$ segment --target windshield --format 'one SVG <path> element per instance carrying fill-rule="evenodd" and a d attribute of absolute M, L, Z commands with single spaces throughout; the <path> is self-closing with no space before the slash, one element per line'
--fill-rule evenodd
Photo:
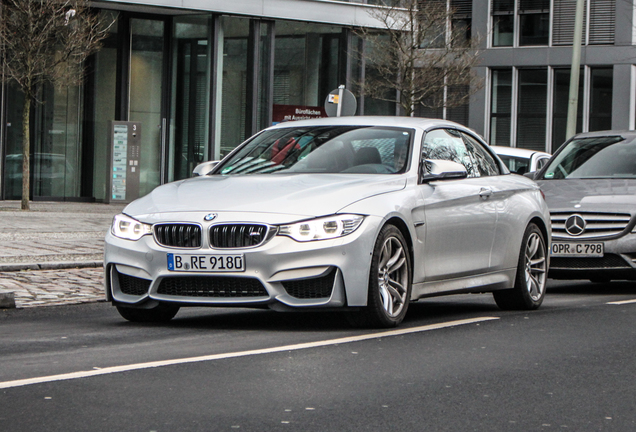
<path fill-rule="evenodd" d="M 390 174 L 406 172 L 412 139 L 412 130 L 399 128 L 359 126 L 319 126 L 321 127 L 283 128 L 266 131 L 258 135 L 215 169 L 215 174 L 227 175 L 236 174 L 307 173 L 347 173 Z"/>
<path fill-rule="evenodd" d="M 545 170 L 543 175 L 543 179 L 570 179 L 593 178 L 636 178 L 636 141 L 625 141 L 621 136 L 610 136 L 608 137 L 596 137 L 575 139 L 570 142 L 558 153 Z"/>

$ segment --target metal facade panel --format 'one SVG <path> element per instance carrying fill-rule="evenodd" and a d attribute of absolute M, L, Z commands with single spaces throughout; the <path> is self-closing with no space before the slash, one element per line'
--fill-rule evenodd
<path fill-rule="evenodd" d="M 372 17 L 369 11 L 373 10 L 374 6 L 351 2 L 343 2 L 322 0 L 178 0 L 105 0 L 94 2 L 97 7 L 110 4 L 115 5 L 158 7 L 177 9 L 182 13 L 186 10 L 222 13 L 279 19 L 285 19 L 345 25 L 367 26 L 374 27 L 382 27 L 378 20 Z"/>

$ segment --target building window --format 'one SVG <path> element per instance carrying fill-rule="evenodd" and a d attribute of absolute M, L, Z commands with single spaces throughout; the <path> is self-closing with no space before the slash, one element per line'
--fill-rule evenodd
<path fill-rule="evenodd" d="M 582 44 L 596 45 L 603 44 L 614 44 L 615 26 L 615 16 L 616 0 L 592 0 L 585 3 L 583 25 Z M 576 6 L 577 0 L 554 0 L 553 34 L 552 39 L 552 45 L 572 45 Z"/>
<path fill-rule="evenodd" d="M 471 42 L 472 10 L 472 0 L 450 0 L 450 7 L 452 12 L 451 23 L 451 30 L 452 34 L 451 38 L 453 46 L 464 47 L 469 46 Z"/>
<path fill-rule="evenodd" d="M 615 16 L 616 0 L 592 0 L 590 4 L 590 18 L 589 29 L 588 44 L 592 45 L 601 44 L 614 44 L 615 26 Z"/>
<path fill-rule="evenodd" d="M 492 45 L 495 47 L 514 46 L 515 42 L 515 35 L 518 34 L 518 46 L 533 46 L 548 45 L 549 41 L 550 17 L 550 0 L 505 0 L 492 0 L 491 9 L 493 34 Z M 515 15 L 519 17 L 515 21 Z"/>
<path fill-rule="evenodd" d="M 447 100 L 458 100 L 462 99 L 466 100 L 466 103 L 461 105 L 454 105 L 446 109 L 445 119 L 453 121 L 468 126 L 469 122 L 469 112 L 468 97 L 470 90 L 469 85 L 457 85 L 455 86 L 449 86 L 447 90 Z"/>
<path fill-rule="evenodd" d="M 550 0 L 519 0 L 518 12 L 519 16 L 519 46 L 540 45 L 548 45 L 549 39 Z"/>
<path fill-rule="evenodd" d="M 173 22 L 173 47 L 171 55 L 174 66 L 172 77 L 172 92 L 171 117 L 172 131 L 169 141 L 169 164 L 168 177 L 170 181 L 188 178 L 197 164 L 212 159 L 208 153 L 210 91 L 209 70 L 211 53 L 209 36 L 211 20 L 209 16 L 203 15 L 176 17 Z"/>
<path fill-rule="evenodd" d="M 492 70 L 491 77 L 491 98 L 490 141 L 492 145 L 511 146 L 511 124 L 512 90 L 512 69 L 503 69 L 501 70 Z"/>
<path fill-rule="evenodd" d="M 589 131 L 606 130 L 612 128 L 612 104 L 613 82 L 613 69 L 609 67 L 607 68 L 591 68 L 590 73 L 590 103 L 589 126 Z"/>
<path fill-rule="evenodd" d="M 343 63 L 340 55 L 343 35 L 342 27 L 290 21 L 277 21 L 275 35 L 274 86 L 273 97 L 273 122 L 277 123 L 282 121 L 320 116 L 323 108 L 324 101 L 330 91 L 335 89 L 344 82 Z"/>
<path fill-rule="evenodd" d="M 496 47 L 509 46 L 513 46 L 514 36 L 514 0 L 492 0 L 493 41 L 492 45 Z"/>
<path fill-rule="evenodd" d="M 217 142 L 215 147 L 220 153 L 214 156 L 220 158 L 227 154 L 251 134 L 246 130 L 247 104 L 248 48 L 250 32 L 250 24 L 249 19 L 223 16 L 221 20 L 219 35 L 219 45 L 222 49 L 222 56 L 219 56 L 218 70 L 222 75 L 222 83 L 218 89 L 217 102 L 221 108 L 220 132 L 217 127 Z"/>
<path fill-rule="evenodd" d="M 518 97 L 516 147 L 544 151 L 546 146 L 547 91 L 547 68 L 542 68 L 538 69 L 525 69 L 519 70 L 518 77 Z"/>
<path fill-rule="evenodd" d="M 445 91 L 441 92 L 437 95 L 433 96 L 428 100 L 423 102 L 429 106 L 426 106 L 421 104 L 415 107 L 414 113 L 414 117 L 435 118 L 450 120 L 468 126 L 469 120 L 469 107 L 468 103 L 469 91 L 469 87 L 465 85 L 455 85 L 446 87 Z M 435 105 L 435 108 L 430 107 Z"/>
<path fill-rule="evenodd" d="M 570 69 L 555 69 L 554 71 L 552 128 L 551 152 L 554 152 L 566 139 L 567 120 L 569 101 Z M 581 132 L 583 127 L 582 118 L 584 97 L 583 93 L 584 85 L 584 78 L 583 69 L 581 69 L 579 80 L 577 119 L 576 132 Z"/>

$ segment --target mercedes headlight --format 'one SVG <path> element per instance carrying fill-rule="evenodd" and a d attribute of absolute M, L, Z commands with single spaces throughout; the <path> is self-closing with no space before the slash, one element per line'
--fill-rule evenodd
<path fill-rule="evenodd" d="M 114 236 L 124 239 L 131 240 L 138 240 L 143 236 L 152 233 L 152 226 L 138 221 L 124 214 L 119 214 L 114 217 L 111 231 Z"/>
<path fill-rule="evenodd" d="M 364 216 L 347 214 L 336 215 L 304 221 L 299 222 L 292 224 L 280 226 L 278 234 L 288 236 L 299 242 L 318 240 L 332 239 L 348 235 L 356 230 L 362 223 Z"/>

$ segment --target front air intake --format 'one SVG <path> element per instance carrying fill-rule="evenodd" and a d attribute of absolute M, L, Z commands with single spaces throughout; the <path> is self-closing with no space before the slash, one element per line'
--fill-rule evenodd
<path fill-rule="evenodd" d="M 300 299 L 313 299 L 328 298 L 332 295 L 336 272 L 335 268 L 325 275 L 313 278 L 283 281 L 282 284 L 288 294 L 293 297 Z"/>
<path fill-rule="evenodd" d="M 157 292 L 161 295 L 184 297 L 233 298 L 258 297 L 267 297 L 268 293 L 259 280 L 253 278 L 239 277 L 211 276 L 170 276 L 162 279 Z"/>
<path fill-rule="evenodd" d="M 140 278 L 128 275 L 115 271 L 116 276 L 118 280 L 120 291 L 124 294 L 137 296 L 141 296 L 147 294 L 151 284 L 150 280 Z"/>

